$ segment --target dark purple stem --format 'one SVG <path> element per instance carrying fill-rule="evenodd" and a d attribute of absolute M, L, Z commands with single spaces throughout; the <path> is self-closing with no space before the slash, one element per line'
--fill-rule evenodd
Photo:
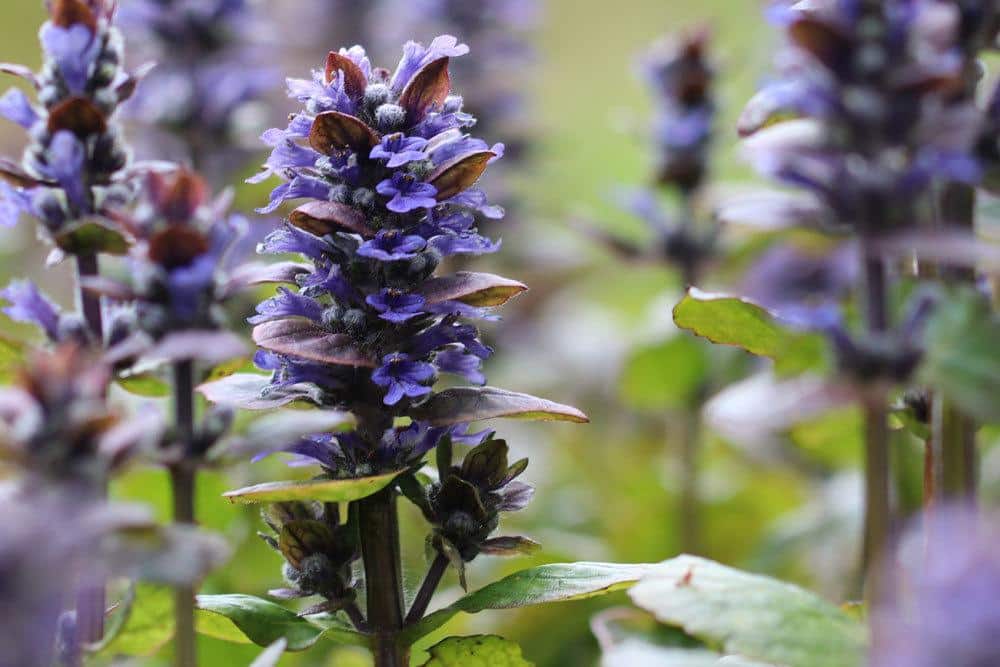
<path fill-rule="evenodd" d="M 390 487 L 358 501 L 362 553 L 366 584 L 368 624 L 372 633 L 372 647 L 376 667 L 408 667 L 408 650 L 399 643 L 398 636 L 403 624 L 403 599 L 399 527 L 395 489 Z"/>
<path fill-rule="evenodd" d="M 417 622 L 422 619 L 439 584 L 449 565 L 447 557 L 438 553 L 432 563 L 405 619 L 405 624 L 409 625 Z"/>
<path fill-rule="evenodd" d="M 169 470 L 173 497 L 173 516 L 175 524 L 195 525 L 196 521 L 195 502 L 196 477 L 197 469 L 191 451 L 194 435 L 194 370 L 192 361 L 180 361 L 175 363 L 173 370 L 173 380 L 175 423 L 179 442 L 183 447 L 183 454 L 178 462 L 170 466 Z M 186 584 L 177 588 L 175 592 L 175 664 L 179 667 L 197 667 L 196 637 L 194 624 L 195 602 L 195 588 Z"/>

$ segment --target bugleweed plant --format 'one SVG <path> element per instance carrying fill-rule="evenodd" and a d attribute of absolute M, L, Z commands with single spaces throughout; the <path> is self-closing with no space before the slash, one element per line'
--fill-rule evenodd
<path fill-rule="evenodd" d="M 51 0 L 41 33 L 43 68 L 0 65 L 36 91 L 34 100 L 17 88 L 0 98 L 0 115 L 26 130 L 23 158 L 0 160 L 0 225 L 36 218 L 53 263 L 73 257 L 77 307 L 66 312 L 28 280 L 15 280 L 0 292 L 8 319 L 36 324 L 45 337 L 39 346 L 0 337 L 0 503 L 0 666 L 78 666 L 151 656 L 167 644 L 178 667 L 196 666 L 198 636 L 264 648 L 252 665 L 274 667 L 282 655 L 323 644 L 368 649 L 379 667 L 464 665 L 529 665 L 516 642 L 494 635 L 440 638 L 440 630 L 458 615 L 590 597 L 627 589 L 634 606 L 602 612 L 593 623 L 606 667 L 635 664 L 758 667 L 978 667 L 1000 663 L 996 519 L 977 506 L 982 436 L 1000 420 L 1000 319 L 995 312 L 998 254 L 982 236 L 1000 171 L 1000 92 L 985 92 L 983 55 L 997 46 L 1000 13 L 994 0 L 781 0 L 768 11 L 781 36 L 777 77 L 749 103 L 738 125 L 749 162 L 784 188 L 726 202 L 708 219 L 709 141 L 719 135 L 707 34 L 690 33 L 644 62 L 658 99 L 654 182 L 629 203 L 657 232 L 656 242 L 642 246 L 604 237 L 629 258 L 651 258 L 674 269 L 687 291 L 672 312 L 681 333 L 658 349 L 652 374 L 639 354 L 631 367 L 667 390 L 688 424 L 682 487 L 684 548 L 699 549 L 697 444 L 702 427 L 727 440 L 779 441 L 796 425 L 843 410 L 858 416 L 863 438 L 863 552 L 851 607 L 838 606 L 802 588 L 686 554 L 655 564 L 566 563 L 529 567 L 476 589 L 484 557 L 526 555 L 540 546 L 501 523 L 532 500 L 527 464 L 487 422 L 500 418 L 584 423 L 588 416 L 568 405 L 487 385 L 484 365 L 494 353 L 479 327 L 528 287 L 517 280 L 464 268 L 500 250 L 501 200 L 488 175 L 511 148 L 471 134 L 505 134 L 519 101 L 522 42 L 499 26 L 525 27 L 533 2 L 389 2 L 369 15 L 361 3 L 300 3 L 340 29 L 397 42 L 412 15 L 484 43 L 477 61 L 457 36 L 406 42 L 394 71 L 376 66 L 361 45 L 330 52 L 310 76 L 286 80 L 295 108 L 284 125 L 261 135 L 270 155 L 251 183 L 277 182 L 260 214 L 285 216 L 257 247 L 261 262 L 245 263 L 234 249 L 251 223 L 232 211 L 232 192 L 218 187 L 240 168 L 245 113 L 266 99 L 260 64 L 281 61 L 281 39 L 260 50 L 243 0 L 122 0 L 121 15 L 114 0 Z M 215 591 L 242 581 L 242 557 L 198 594 L 204 577 L 228 556 L 224 541 L 199 531 L 195 491 L 213 469 L 239 460 L 254 477 L 275 474 L 274 458 L 288 459 L 287 474 L 224 493 L 230 503 L 259 505 L 270 598 Z M 119 474 L 144 463 L 163 468 L 173 498 L 173 524 L 160 526 L 146 509 L 107 499 Z M 135 117 L 172 133 L 180 152 L 141 138 L 151 162 L 133 162 L 116 119 L 135 92 Z M 715 349 L 685 332 L 759 356 L 754 376 L 719 390 Z M 127 72 L 119 18 L 144 39 L 160 66 Z M 703 285 L 753 254 L 745 280 L 732 296 L 701 291 Z M 731 253 L 718 242 L 722 224 L 751 222 L 768 230 Z M 251 290 L 257 302 L 244 327 L 253 349 L 231 324 L 232 299 Z M 451 65 L 463 57 L 468 83 L 452 88 Z M 423 577 L 412 583 L 403 574 L 422 558 Z M 530 144 L 513 122 L 517 154 Z M 464 592 L 441 590 L 452 574 Z M 907 467 L 915 449 L 922 476 Z"/>
<path fill-rule="evenodd" d="M 650 142 L 656 149 L 654 170 L 650 186 L 623 193 L 627 209 L 645 222 L 654 235 L 651 243 L 641 244 L 592 228 L 586 230 L 626 261 L 662 264 L 675 272 L 683 288 L 700 284 L 718 258 L 720 227 L 712 220 L 705 220 L 707 204 L 705 192 L 710 175 L 710 149 L 716 118 L 713 84 L 716 75 L 710 59 L 708 32 L 702 28 L 655 45 L 642 59 L 642 72 L 656 102 Z M 712 385 L 720 382 L 712 377 L 712 347 L 683 334 L 637 348 L 623 368 L 622 387 L 628 401 L 644 405 L 650 392 L 646 382 L 664 383 L 664 377 L 650 378 L 659 371 L 674 368 L 683 379 L 670 381 L 671 386 L 657 393 L 669 395 L 655 409 L 667 409 L 680 425 L 671 431 L 679 435 L 678 543 L 684 552 L 695 553 L 700 549 L 699 469 L 702 401 Z M 669 209 L 663 199 L 671 201 Z"/>

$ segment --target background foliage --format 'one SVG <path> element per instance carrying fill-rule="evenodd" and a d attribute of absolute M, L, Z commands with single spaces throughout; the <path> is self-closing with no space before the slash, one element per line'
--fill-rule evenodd
<path fill-rule="evenodd" d="M 652 158 L 639 140 L 649 121 L 650 101 L 634 67 L 639 53 L 658 36 L 707 19 L 718 37 L 724 131 L 717 141 L 719 180 L 735 187 L 750 177 L 736 157 L 734 118 L 769 64 L 772 38 L 755 2 L 632 0 L 619 4 L 590 0 L 549 0 L 537 36 L 537 60 L 530 102 L 538 113 L 536 162 L 529 172 L 517 175 L 525 205 L 505 258 L 506 273 L 533 286 L 532 292 L 514 302 L 487 337 L 504 341 L 490 371 L 496 385 L 511 385 L 580 406 L 593 418 L 589 428 L 512 424 L 503 429 L 516 457 L 531 456 L 530 480 L 539 487 L 535 504 L 511 522 L 511 528 L 542 542 L 544 549 L 531 557 L 502 562 L 479 560 L 468 571 L 472 589 L 507 572 L 536 564 L 567 560 L 650 562 L 677 555 L 676 505 L 680 486 L 674 453 L 681 423 L 670 415 L 695 370 L 665 374 L 653 371 L 678 351 L 662 342 L 674 332 L 669 310 L 680 298 L 680 286 L 665 268 L 627 266 L 575 234 L 567 222 L 578 216 L 593 219 L 626 236 L 643 239 L 644 230 L 611 201 L 614 187 L 645 182 Z M 741 449 L 708 435 L 702 487 L 705 505 L 701 555 L 731 565 L 785 577 L 837 599 L 852 592 L 837 587 L 850 576 L 855 559 L 859 496 L 857 414 L 849 410 L 802 427 L 776 449 Z M 526 658 L 541 666 L 593 664 L 599 651 L 588 624 L 596 610 L 627 601 L 623 593 L 613 597 L 508 612 L 458 616 L 421 643 L 429 647 L 448 634 L 496 634 L 518 640 Z M 254 534 L 259 527 L 256 508 L 232 505 L 221 496 L 225 490 L 266 479 L 269 462 L 200 477 L 199 512 L 207 526 L 224 534 L 238 549 L 229 566 L 209 579 L 204 591 L 260 594 L 280 583 L 279 561 Z M 0 231 L 0 284 L 25 273 L 65 303 L 72 297 L 59 289 L 71 283 L 63 268 L 41 270 L 44 250 L 34 242 L 32 224 Z M 34 29 L 44 19 L 39 1 L 17 0 L 0 9 L 0 60 L 38 65 Z M 114 496 L 152 501 L 166 520 L 169 501 L 165 472 L 137 469 L 115 484 Z M 286 657 L 280 664 L 362 666 L 369 660 L 363 651 L 334 647 Z M 201 638 L 203 664 L 248 664 L 260 650 Z M 984 496 L 996 496 L 996 462 L 987 454 L 984 464 Z M 241 185 L 238 201 L 247 209 L 265 200 L 265 190 Z M 622 376 L 626 358 L 643 345 L 642 363 Z M 2 148 L 16 150 L 16 134 L 5 127 L 0 135 Z M 424 563 L 408 563 L 407 580 L 416 587 Z M 451 574 L 445 582 L 453 599 L 461 594 Z M 340 44 L 315 44 L 316 58 Z M 419 553 L 420 534 L 404 535 Z M 167 647 L 153 659 L 167 665 Z M 0 331 L 17 327 L 4 318 Z"/>

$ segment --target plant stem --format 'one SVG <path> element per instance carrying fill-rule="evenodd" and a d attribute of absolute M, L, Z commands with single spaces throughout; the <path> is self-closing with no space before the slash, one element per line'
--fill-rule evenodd
<path fill-rule="evenodd" d="M 405 620 L 406 625 L 415 623 L 422 619 L 439 584 L 449 565 L 447 557 L 438 553 L 431 564 L 423 582 L 413 602 Z"/>
<path fill-rule="evenodd" d="M 84 581 L 77 593 L 76 604 L 77 622 L 79 641 L 83 643 L 95 643 L 100 641 L 104 634 L 104 620 L 106 605 L 106 595 L 104 581 Z M 96 254 L 76 255 L 78 306 L 96 344 L 100 346 L 103 339 L 103 329 L 100 297 L 82 288 L 83 278 L 97 276 L 99 272 L 99 262 Z M 101 497 L 106 497 L 107 491 L 105 487 L 101 492 Z"/>
<path fill-rule="evenodd" d="M 80 309 L 84 317 L 86 323 L 98 346 L 103 343 L 103 327 L 100 296 L 82 288 L 83 278 L 99 276 L 99 263 L 97 254 L 76 255 L 77 275 L 77 290 Z"/>
<path fill-rule="evenodd" d="M 408 649 L 399 644 L 398 635 L 403 625 L 403 598 L 398 517 L 394 487 L 390 487 L 358 501 L 361 544 L 366 586 L 368 623 L 373 634 L 372 645 L 376 667 L 408 667 Z"/>
<path fill-rule="evenodd" d="M 976 425 L 974 421 L 961 413 L 950 399 L 940 392 L 936 392 L 933 408 L 932 427 L 936 448 L 941 457 L 942 483 L 939 493 L 944 500 L 963 500 L 969 503 L 975 503 L 978 483 L 978 454 L 976 444 Z M 975 224 L 976 193 L 974 188 L 960 183 L 947 183 L 940 194 L 940 214 L 944 225 L 973 231 Z M 975 271 L 968 268 L 942 267 L 942 276 L 948 282 L 974 284 L 976 279 Z"/>
<path fill-rule="evenodd" d="M 684 416 L 684 431 L 682 437 L 681 468 L 681 489 L 679 513 L 680 529 L 680 545 L 683 553 L 698 554 L 700 549 L 699 502 L 699 489 L 700 419 L 698 410 L 687 410 Z"/>
<path fill-rule="evenodd" d="M 178 438 L 184 449 L 181 459 L 169 468 L 173 499 L 173 516 L 175 524 L 185 524 L 192 525 L 196 524 L 195 505 L 196 466 L 191 457 L 191 448 L 194 438 L 194 384 L 193 361 L 177 361 L 173 368 L 174 412 Z M 178 586 L 175 592 L 175 664 L 179 667 L 195 667 L 197 663 L 196 639 L 194 623 L 195 603 L 195 590 L 192 585 Z"/>
<path fill-rule="evenodd" d="M 891 527 L 888 409 L 887 391 L 874 387 L 869 387 L 862 401 L 865 426 L 865 500 L 863 568 L 865 572 L 865 597 L 871 608 L 886 595 L 885 584 L 881 575 Z M 888 315 L 885 265 L 882 259 L 868 252 L 863 238 L 863 267 L 866 322 L 869 335 L 881 335 L 888 327 Z"/>

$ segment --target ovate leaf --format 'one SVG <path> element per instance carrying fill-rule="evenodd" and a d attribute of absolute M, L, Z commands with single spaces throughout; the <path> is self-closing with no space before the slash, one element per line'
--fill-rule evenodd
<path fill-rule="evenodd" d="M 551 602 L 576 600 L 602 595 L 627 588 L 656 569 L 657 565 L 643 564 L 615 564 L 581 562 L 565 564 L 553 564 L 522 570 L 463 597 L 451 605 L 429 615 L 416 624 L 403 631 L 401 640 L 410 644 L 438 628 L 460 612 L 472 614 L 489 609 L 510 609 Z"/>
<path fill-rule="evenodd" d="M 511 641 L 495 635 L 481 635 L 465 637 L 450 637 L 429 648 L 430 658 L 422 667 L 533 667 L 533 663 L 529 662 L 523 658 L 520 646 Z"/>
<path fill-rule="evenodd" d="M 586 415 L 576 408 L 529 395 L 491 387 L 460 387 L 445 390 L 432 396 L 429 400 L 414 410 L 413 416 L 434 426 L 441 426 L 497 418 L 505 418 L 548 421 L 565 421 L 583 423 L 590 421 Z"/>
<path fill-rule="evenodd" d="M 653 613 L 660 622 L 681 627 L 688 633 L 726 652 L 789 667 L 857 667 L 863 664 L 866 652 L 867 634 L 865 626 L 838 607 L 803 589 L 777 580 L 736 570 L 705 559 L 689 556 L 682 556 L 665 562 L 630 590 L 630 596 L 637 605 Z"/>
<path fill-rule="evenodd" d="M 825 342 L 819 334 L 802 333 L 783 326 L 766 309 L 745 299 L 709 294 L 692 287 L 673 312 L 674 320 L 678 326 L 715 343 L 739 347 L 755 355 L 769 357 L 775 360 L 779 371 L 789 375 L 821 366 L 824 359 Z"/>
<path fill-rule="evenodd" d="M 317 479 L 305 481 L 285 481 L 269 482 L 246 487 L 225 493 L 224 497 L 234 503 L 242 504 L 313 500 L 325 502 L 348 502 L 361 499 L 378 492 L 390 484 L 401 471 L 397 471 L 376 476 L 352 479 Z"/>

